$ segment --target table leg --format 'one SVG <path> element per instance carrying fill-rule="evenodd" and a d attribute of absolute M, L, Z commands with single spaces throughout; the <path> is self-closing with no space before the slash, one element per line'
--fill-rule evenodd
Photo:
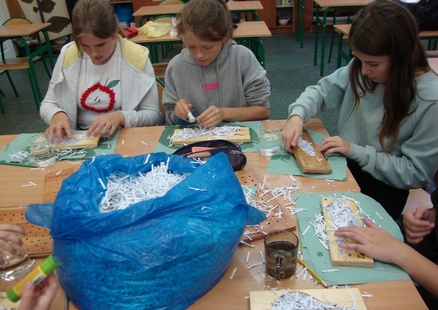
<path fill-rule="evenodd" d="M 303 48 L 304 35 L 305 29 L 305 0 L 301 0 L 301 7 L 300 5 L 301 13 L 301 27 L 300 32 L 301 30 L 300 39 L 300 48 Z"/>
<path fill-rule="evenodd" d="M 316 4 L 315 21 L 315 30 L 314 53 L 314 65 L 317 65 L 318 43 L 319 43 L 318 39 L 319 27 L 319 8 L 321 8 L 317 5 Z"/>
<path fill-rule="evenodd" d="M 51 49 L 50 42 L 48 34 L 46 30 L 42 30 L 45 40 L 45 45 L 47 49 L 47 51 L 49 58 L 50 65 L 52 70 L 54 69 L 54 62 L 52 53 Z"/>
<path fill-rule="evenodd" d="M 323 76 L 324 72 L 325 58 L 325 51 L 326 31 L 326 27 L 327 27 L 326 23 L 326 19 L 329 9 L 326 9 L 324 12 L 322 21 L 321 26 L 321 49 L 320 68 L 320 76 Z"/>

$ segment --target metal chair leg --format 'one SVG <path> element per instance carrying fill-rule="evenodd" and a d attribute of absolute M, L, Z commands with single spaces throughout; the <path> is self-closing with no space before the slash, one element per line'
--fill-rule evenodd
<path fill-rule="evenodd" d="M 16 96 L 17 98 L 19 95 L 13 82 L 9 72 L 6 69 L 6 74 L 9 81 L 11 85 Z"/>
<path fill-rule="evenodd" d="M 2 99 L 1 97 L 5 95 L 4 94 L 1 90 L 0 88 L 0 111 L 4 114 L 5 112 L 3 104 Z"/>

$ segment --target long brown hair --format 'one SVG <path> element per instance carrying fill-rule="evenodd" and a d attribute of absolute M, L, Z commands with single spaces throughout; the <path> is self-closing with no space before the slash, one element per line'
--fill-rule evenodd
<path fill-rule="evenodd" d="M 353 23 L 349 35 L 349 44 L 351 49 L 359 51 L 364 54 L 372 56 L 389 56 L 390 60 L 389 70 L 383 95 L 384 113 L 380 128 L 379 141 L 384 150 L 388 150 L 383 140 L 388 137 L 391 146 L 398 137 L 400 125 L 404 118 L 414 112 L 411 103 L 417 93 L 415 77 L 417 68 L 429 72 L 429 67 L 424 49 L 418 36 L 418 28 L 415 18 L 406 8 L 394 2 L 386 0 L 376 0 L 364 8 Z M 350 80 L 355 97 L 355 106 L 359 105 L 360 99 L 367 92 L 373 92 L 378 85 L 361 72 L 362 62 L 356 57 L 353 61 L 350 76 Z"/>
<path fill-rule="evenodd" d="M 91 34 L 98 38 L 107 39 L 113 36 L 116 31 L 123 37 L 126 36 L 121 28 L 117 17 L 114 13 L 113 7 L 106 1 L 102 0 L 79 0 L 75 5 L 72 14 L 72 37 L 79 49 L 81 50 L 79 42 L 80 37 L 85 34 Z"/>
<path fill-rule="evenodd" d="M 192 0 L 185 4 L 181 12 L 176 16 L 177 24 L 177 31 L 179 36 L 183 35 L 186 31 L 190 31 L 201 39 L 209 41 L 221 41 L 229 34 L 230 39 L 232 37 L 233 27 L 230 12 L 226 3 L 222 0 Z"/>

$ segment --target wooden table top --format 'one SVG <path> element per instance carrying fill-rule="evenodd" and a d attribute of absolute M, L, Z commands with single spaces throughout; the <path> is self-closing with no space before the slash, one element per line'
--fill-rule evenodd
<path fill-rule="evenodd" d="M 351 7 L 356 6 L 361 7 L 359 6 L 364 6 L 372 2 L 374 0 L 314 0 L 314 4 L 315 3 L 320 7 L 324 8 L 329 7 Z"/>
<path fill-rule="evenodd" d="M 239 39 L 240 38 L 254 38 L 271 37 L 272 34 L 264 21 L 251 21 L 247 22 L 242 22 L 238 23 L 238 27 L 233 31 L 233 38 Z M 140 44 L 154 43 L 171 42 L 179 42 L 182 40 L 178 37 L 171 37 L 169 33 L 163 36 L 155 38 L 148 37 L 140 31 L 135 37 L 130 38 L 131 41 Z"/>
<path fill-rule="evenodd" d="M 438 74 L 438 57 L 431 57 L 433 58 L 428 58 L 428 61 L 429 65 L 433 71 L 437 74 Z"/>
<path fill-rule="evenodd" d="M 34 23 L 32 24 L 16 24 L 12 25 L 0 26 L 0 37 L 4 38 L 7 37 L 13 37 L 28 36 L 46 28 L 50 26 L 52 24 L 50 23 Z"/>
<path fill-rule="evenodd" d="M 301 278 L 291 280 L 273 281 L 264 276 L 264 265 L 249 269 L 245 261 L 248 251 L 252 253 L 251 258 L 256 261 L 260 251 L 263 251 L 263 239 L 251 242 L 254 247 L 240 245 L 237 249 L 224 276 L 218 284 L 190 307 L 189 310 L 218 309 L 250 309 L 249 292 L 273 289 L 323 289 L 322 285 L 315 285 L 309 276 L 305 281 Z M 23 167 L 0 165 L 0 207 L 26 206 L 32 203 L 41 203 L 43 198 L 44 180 L 46 174 L 63 169 L 71 168 L 73 164 L 66 161 L 56 162 L 54 166 L 36 170 Z M 402 280 L 386 282 L 372 283 L 352 286 L 359 288 L 361 292 L 371 294 L 371 298 L 363 298 L 368 309 L 427 309 L 411 280 Z M 163 126 L 121 129 L 114 153 L 132 156 L 153 152 L 164 128 Z M 247 158 L 247 165 L 243 170 L 236 173 L 240 180 L 242 175 L 254 172 L 261 181 L 266 177 L 266 183 L 269 188 L 289 185 L 293 181 L 286 175 L 271 174 L 266 172 L 270 158 L 255 152 L 245 154 Z M 324 180 L 295 176 L 296 182 L 301 188 L 298 192 L 359 191 L 359 187 L 349 171 L 346 182 L 336 181 L 330 184 Z M 306 128 L 325 134 L 327 133 L 320 119 L 313 119 L 306 123 Z M 51 309 L 62 309 L 64 305 L 64 294 L 61 288 Z M 3 147 L 17 137 L 17 135 L 0 136 L 0 147 Z M 37 185 L 24 187 L 30 180 Z M 69 304 L 69 310 L 77 309 L 74 304 Z M 234 276 L 230 279 L 235 268 L 237 270 Z"/>
<path fill-rule="evenodd" d="M 133 15 L 134 17 L 149 16 L 163 15 L 170 14 L 170 15 L 177 14 L 181 10 L 184 5 L 182 2 L 181 4 L 159 5 L 143 6 L 134 12 Z M 260 1 L 231 1 L 227 3 L 227 4 L 230 11 L 236 11 L 234 12 L 243 11 L 252 11 L 263 10 L 263 6 Z"/>

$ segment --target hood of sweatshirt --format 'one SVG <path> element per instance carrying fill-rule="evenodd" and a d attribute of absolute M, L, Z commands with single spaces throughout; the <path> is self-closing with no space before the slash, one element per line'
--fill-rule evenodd
<path fill-rule="evenodd" d="M 233 40 L 231 39 L 223 43 L 222 48 L 216 59 L 208 66 L 207 67 L 213 66 L 217 66 L 219 67 L 223 65 L 223 64 L 226 60 L 229 50 L 232 45 L 237 45 L 237 43 Z M 181 52 L 182 59 L 188 63 L 198 66 L 200 66 L 196 60 L 189 52 L 187 48 L 184 48 Z"/>
<path fill-rule="evenodd" d="M 222 74 L 220 69 L 224 64 L 227 60 L 230 49 L 232 45 L 238 45 L 234 40 L 230 39 L 223 43 L 222 48 L 216 59 L 207 66 L 203 66 L 199 65 L 195 58 L 190 54 L 187 48 L 184 48 L 180 54 L 183 61 L 194 66 L 194 72 L 199 71 L 203 86 L 203 94 L 205 98 L 204 100 L 209 104 L 213 104 L 219 107 L 223 107 L 223 98 L 221 80 L 225 77 L 221 76 L 225 73 L 223 71 Z M 213 100 L 209 99 L 209 95 L 207 94 L 207 90 L 210 86 L 206 82 L 206 76 L 210 76 L 210 78 L 213 71 L 218 81 L 217 88 L 217 97 Z"/>

